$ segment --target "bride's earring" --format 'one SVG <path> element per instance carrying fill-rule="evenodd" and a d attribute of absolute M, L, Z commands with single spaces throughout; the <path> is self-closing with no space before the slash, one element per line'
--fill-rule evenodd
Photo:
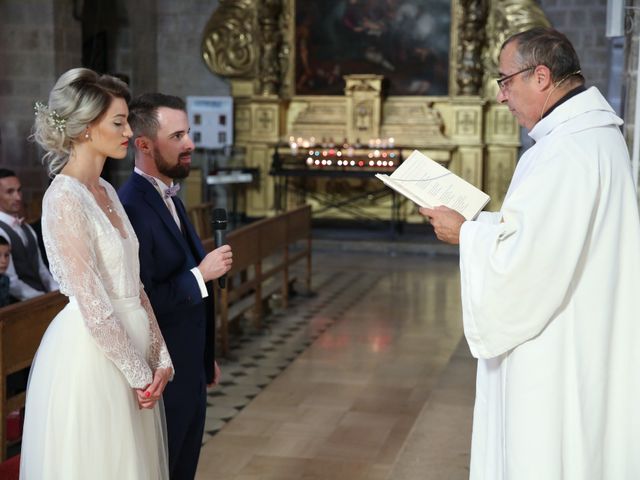
<path fill-rule="evenodd" d="M 91 137 L 90 134 L 89 130 L 87 129 L 85 132 L 84 138 L 88 140 L 90 140 Z"/>

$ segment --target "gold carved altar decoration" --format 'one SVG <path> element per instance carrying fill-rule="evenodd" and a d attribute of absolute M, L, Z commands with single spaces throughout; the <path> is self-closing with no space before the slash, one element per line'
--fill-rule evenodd
<path fill-rule="evenodd" d="M 520 129 L 507 108 L 496 102 L 497 55 L 504 40 L 513 34 L 531 27 L 550 25 L 535 0 L 452 0 L 449 54 L 449 94 L 441 96 L 386 96 L 381 76 L 364 74 L 345 76 L 344 95 L 297 95 L 295 91 L 295 0 L 221 0 L 205 28 L 202 43 L 202 57 L 212 72 L 229 79 L 234 100 L 235 146 L 245 152 L 245 166 L 260 168 L 259 185 L 247 191 L 246 206 L 248 216 L 272 215 L 275 208 L 274 181 L 269 174 L 275 145 L 300 137 L 352 143 L 391 137 L 407 154 L 416 147 L 491 195 L 490 209 L 499 208 L 516 164 L 519 146 Z M 407 221 L 419 220 L 410 205 L 402 214 Z M 373 204 L 365 207 L 384 211 L 385 205 Z"/>

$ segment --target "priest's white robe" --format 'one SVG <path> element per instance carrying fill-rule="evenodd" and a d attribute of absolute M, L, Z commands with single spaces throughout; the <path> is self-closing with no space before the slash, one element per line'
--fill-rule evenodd
<path fill-rule="evenodd" d="M 596 88 L 591 88 L 558 106 L 528 133 L 537 142 L 520 159 L 500 213 L 482 213 L 476 221 L 464 222 L 460 237 L 460 258 L 464 332 L 472 352 L 478 361 L 470 473 L 471 480 L 640 480 L 640 225 L 636 196 L 627 149 L 619 128 L 622 123 Z"/>

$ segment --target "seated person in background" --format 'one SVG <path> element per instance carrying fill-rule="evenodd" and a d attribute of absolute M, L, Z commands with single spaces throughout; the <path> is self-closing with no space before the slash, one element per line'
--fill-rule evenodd
<path fill-rule="evenodd" d="M 49 263 L 44 244 L 43 239 L 42 232 L 41 217 L 36 220 L 32 221 L 29 225 L 33 230 L 36 234 L 39 251 L 41 255 L 43 261 L 47 269 L 49 269 Z"/>
<path fill-rule="evenodd" d="M 10 295 L 10 280 L 6 272 L 11 262 L 11 247 L 7 239 L 0 235 L 0 308 L 8 305 L 14 301 Z M 25 390 L 27 385 L 29 368 L 11 374 L 7 376 L 6 383 L 6 393 L 10 396 Z"/>
<path fill-rule="evenodd" d="M 0 236 L 0 307 L 7 306 L 10 302 L 9 290 L 10 282 L 8 277 L 5 273 L 10 263 L 10 244 L 4 237 Z"/>
<path fill-rule="evenodd" d="M 43 261 L 38 247 L 36 234 L 30 226 L 23 222 L 19 215 L 22 211 L 22 194 L 20 181 L 14 172 L 4 168 L 0 168 L 0 236 L 4 237 L 11 245 L 11 260 L 6 273 L 10 281 L 10 295 L 17 300 L 26 300 L 59 288 Z"/>

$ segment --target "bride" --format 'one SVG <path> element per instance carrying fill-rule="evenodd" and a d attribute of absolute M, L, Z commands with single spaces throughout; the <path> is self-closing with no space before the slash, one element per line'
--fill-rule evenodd
<path fill-rule="evenodd" d="M 69 297 L 69 303 L 55 318 L 44 335 L 32 366 L 27 393 L 20 473 L 23 480 L 61 479 L 137 479 L 152 480 L 168 478 L 165 431 L 161 395 L 173 372 L 172 363 L 149 302 L 139 280 L 138 241 L 112 186 L 99 177 L 107 157 L 124 159 L 132 132 L 127 122 L 129 93 L 125 84 L 117 79 L 81 67 L 62 74 L 50 94 L 48 106 L 37 102 L 34 138 L 47 151 L 43 159 L 53 180 L 43 199 L 42 231 L 52 273 L 59 283 L 61 292 Z"/>

